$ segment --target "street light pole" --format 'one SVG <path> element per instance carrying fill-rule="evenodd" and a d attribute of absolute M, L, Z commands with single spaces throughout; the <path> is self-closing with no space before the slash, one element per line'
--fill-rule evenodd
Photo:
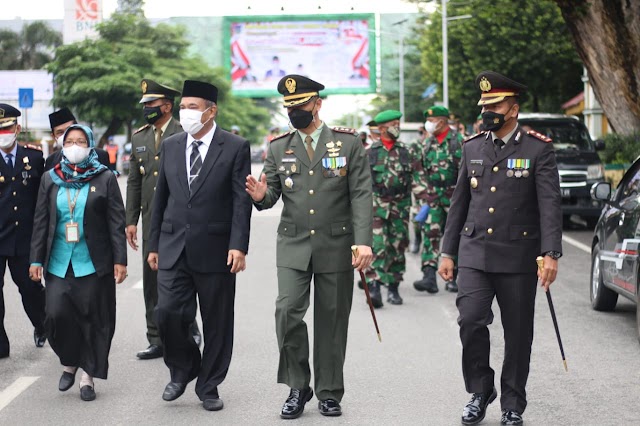
<path fill-rule="evenodd" d="M 404 113 L 405 115 L 405 103 L 404 96 L 405 98 L 404 87 L 404 35 L 401 35 L 399 43 L 399 81 L 399 95 L 400 111 L 402 115 L 400 120 L 403 124 L 405 120 Z"/>
<path fill-rule="evenodd" d="M 449 109 L 448 82 L 448 45 L 447 22 L 447 8 L 446 4 L 447 0 L 442 0 L 442 44 L 443 66 L 443 104 L 445 108 Z"/>

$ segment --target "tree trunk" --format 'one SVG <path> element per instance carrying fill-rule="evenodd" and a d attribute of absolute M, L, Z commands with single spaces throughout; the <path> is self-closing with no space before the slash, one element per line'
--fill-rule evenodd
<path fill-rule="evenodd" d="M 591 85 L 614 131 L 624 134 L 640 131 L 640 2 L 635 0 L 555 0 L 572 34 L 577 51 L 587 69 Z"/>
<path fill-rule="evenodd" d="M 107 144 L 109 136 L 114 135 L 122 125 L 122 120 L 118 118 L 113 118 L 109 124 L 107 128 L 97 144 L 98 147 L 103 147 Z"/>

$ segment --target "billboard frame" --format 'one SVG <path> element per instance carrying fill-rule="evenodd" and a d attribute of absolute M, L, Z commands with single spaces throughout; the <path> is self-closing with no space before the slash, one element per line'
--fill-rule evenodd
<path fill-rule="evenodd" d="M 231 91 L 235 96 L 251 98 L 262 98 L 280 96 L 274 84 L 273 90 L 267 89 L 261 89 L 234 91 L 231 77 L 231 24 L 236 23 L 268 22 L 281 21 L 316 21 L 359 20 L 367 21 L 369 30 L 369 83 L 368 87 L 354 88 L 328 88 L 322 91 L 322 95 L 343 94 L 366 94 L 377 93 L 377 67 L 376 44 L 377 32 L 375 14 L 371 13 L 356 13 L 354 14 L 281 15 L 224 16 L 223 21 L 223 62 L 227 77 L 230 82 Z"/>

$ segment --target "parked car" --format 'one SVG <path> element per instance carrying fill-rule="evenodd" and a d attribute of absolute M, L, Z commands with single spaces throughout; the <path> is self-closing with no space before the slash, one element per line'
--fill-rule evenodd
<path fill-rule="evenodd" d="M 604 181 L 604 167 L 596 151 L 603 150 L 605 146 L 604 141 L 600 140 L 593 141 L 586 127 L 577 117 L 559 114 L 537 113 L 520 113 L 518 120 L 523 127 L 528 127 L 552 139 L 556 155 L 560 179 L 560 184 L 562 195 L 562 211 L 566 222 L 572 214 L 580 215 L 586 222 L 588 227 L 593 228 L 597 222 L 603 207 L 602 201 L 591 199 L 590 188 L 594 183 Z"/>
<path fill-rule="evenodd" d="M 639 253 L 640 245 L 640 156 L 625 174 L 618 187 L 612 195 L 611 185 L 606 182 L 600 182 L 593 185 L 591 189 L 592 198 L 606 203 L 595 229 L 592 244 L 592 258 L 590 292 L 593 309 L 600 311 L 611 311 L 615 308 L 619 294 L 636 303 L 636 317 L 638 337 L 640 341 L 640 261 Z"/>
<path fill-rule="evenodd" d="M 123 152 L 121 161 L 122 169 L 124 174 L 128 174 L 129 173 L 130 163 L 130 159 L 132 146 L 130 142 L 127 143 L 123 145 Z"/>

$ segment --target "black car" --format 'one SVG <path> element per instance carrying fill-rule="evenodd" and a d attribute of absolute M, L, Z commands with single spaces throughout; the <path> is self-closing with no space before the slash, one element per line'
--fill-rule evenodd
<path fill-rule="evenodd" d="M 590 295 L 593 309 L 600 311 L 610 311 L 614 309 L 620 294 L 636 303 L 636 319 L 638 327 L 638 337 L 640 341 L 640 260 L 639 256 L 640 242 L 640 156 L 625 174 L 612 196 L 610 184 L 605 182 L 595 183 L 591 189 L 591 194 L 594 199 L 603 201 L 605 205 L 595 229 L 592 246 L 592 257 Z"/>
<path fill-rule="evenodd" d="M 604 167 L 596 151 L 604 149 L 605 145 L 603 140 L 592 140 L 586 127 L 577 117 L 559 114 L 537 113 L 520 113 L 518 119 L 519 123 L 526 129 L 530 128 L 552 139 L 556 156 L 560 178 L 560 184 L 562 196 L 562 210 L 564 218 L 567 224 L 572 213 L 582 217 L 591 229 L 595 226 L 603 206 L 601 201 L 592 199 L 590 195 L 590 189 L 593 184 L 604 180 Z"/>

